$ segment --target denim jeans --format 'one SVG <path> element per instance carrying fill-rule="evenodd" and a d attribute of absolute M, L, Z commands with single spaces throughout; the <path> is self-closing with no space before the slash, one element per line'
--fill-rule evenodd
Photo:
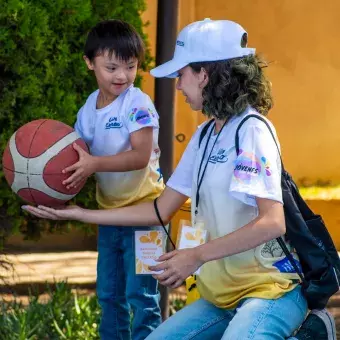
<path fill-rule="evenodd" d="M 160 296 L 157 286 L 157 281 L 150 275 L 135 275 L 135 268 L 134 231 L 154 229 L 147 227 L 139 228 L 129 227 L 99 226 L 98 243 L 97 286 L 97 294 L 102 313 L 99 331 L 102 340 L 141 340 L 146 338 L 161 322 L 161 317 L 159 303 Z M 131 319 L 130 312 L 130 307 L 133 313 L 132 327 L 130 328 Z"/>
<path fill-rule="evenodd" d="M 252 298 L 244 299 L 236 309 L 227 310 L 219 308 L 203 299 L 200 299 L 184 308 L 175 314 L 158 327 L 154 332 L 147 337 L 147 340 L 187 340 L 191 339 L 200 340 L 216 340 L 220 339 L 225 340 L 245 340 L 249 339 L 260 340 L 282 340 L 290 337 L 303 321 L 307 313 L 307 303 L 301 292 L 300 286 L 294 289 L 294 290 L 275 300 L 268 300 L 256 298 Z"/>

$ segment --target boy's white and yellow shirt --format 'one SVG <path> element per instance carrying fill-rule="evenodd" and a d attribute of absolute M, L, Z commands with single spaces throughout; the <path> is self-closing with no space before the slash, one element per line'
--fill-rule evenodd
<path fill-rule="evenodd" d="M 152 200 L 159 196 L 164 187 L 163 180 L 159 165 L 160 150 L 158 145 L 159 123 L 159 116 L 149 96 L 142 92 L 140 89 L 131 86 L 109 105 L 101 109 L 96 109 L 96 103 L 99 90 L 92 93 L 78 113 L 75 128 L 78 133 L 85 141 L 89 146 L 91 154 L 97 156 L 106 156 L 113 155 L 131 150 L 130 138 L 130 134 L 145 127 L 153 127 L 153 148 L 148 166 L 141 170 L 122 172 L 104 172 L 96 173 L 97 186 L 96 197 L 98 203 L 100 207 L 107 209 L 126 206 Z"/>
<path fill-rule="evenodd" d="M 246 121 L 239 131 L 240 143 L 240 154 L 236 156 L 235 145 L 235 134 L 240 121 L 248 114 L 258 113 L 249 107 L 243 114 L 232 119 L 222 131 L 210 156 L 211 149 L 217 136 L 213 133 L 209 138 L 211 125 L 199 148 L 198 143 L 204 123 L 197 131 L 189 143 L 177 168 L 167 183 L 168 186 L 192 198 L 192 215 L 194 212 L 198 169 L 202 159 L 204 147 L 208 144 L 203 166 L 209 161 L 200 191 L 200 199 L 198 209 L 198 219 L 204 222 L 205 227 L 208 231 L 210 239 L 215 239 L 229 234 L 243 227 L 258 216 L 256 197 L 282 202 L 281 179 L 281 165 L 279 153 L 270 132 L 264 123 L 255 118 L 251 118 Z M 275 239 L 253 249 L 218 260 L 209 262 L 203 265 L 197 279 L 198 290 L 203 298 L 222 308 L 235 308 L 242 299 L 249 297 L 255 297 L 269 299 L 274 299 L 293 289 L 296 285 L 297 274 Z M 275 129 L 268 120 L 274 133 Z"/>

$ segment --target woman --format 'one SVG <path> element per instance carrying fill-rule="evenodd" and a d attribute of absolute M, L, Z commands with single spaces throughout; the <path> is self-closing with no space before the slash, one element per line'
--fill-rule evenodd
<path fill-rule="evenodd" d="M 298 284 L 298 276 L 274 239 L 285 234 L 285 227 L 280 180 L 280 156 L 273 137 L 264 122 L 256 118 L 247 119 L 238 131 L 239 141 L 239 153 L 235 149 L 235 136 L 238 126 L 247 115 L 253 114 L 264 117 L 272 106 L 270 84 L 263 72 L 264 64 L 255 53 L 255 49 L 247 48 L 247 33 L 242 27 L 231 21 L 206 19 L 185 27 L 179 34 L 173 59 L 150 72 L 156 77 L 178 77 L 177 88 L 182 93 L 193 110 L 200 110 L 215 121 L 207 129 L 203 138 L 202 131 L 207 123 L 203 124 L 193 136 L 166 188 L 155 204 L 149 203 L 119 209 L 91 211 L 75 207 L 64 210 L 56 210 L 44 207 L 24 207 L 38 217 L 56 219 L 72 219 L 104 225 L 159 225 L 159 216 L 165 225 L 188 198 L 192 197 L 192 223 L 198 224 L 209 232 L 210 239 L 207 243 L 196 248 L 172 251 L 159 258 L 160 263 L 150 269 L 162 272 L 155 276 L 161 284 L 174 288 L 179 287 L 187 277 L 201 267 L 197 284 L 202 298 L 181 310 L 158 327 L 147 339 L 151 340 L 166 339 L 256 339 L 267 340 L 289 338 L 302 323 L 307 313 L 307 304 Z M 318 329 L 327 326 L 318 315 L 312 314 Z M 303 339 L 305 330 L 297 338 Z M 274 127 L 269 123 L 275 135 Z"/>

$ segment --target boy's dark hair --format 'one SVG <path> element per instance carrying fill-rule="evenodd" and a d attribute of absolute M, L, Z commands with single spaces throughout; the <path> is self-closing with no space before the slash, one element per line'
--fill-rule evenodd
<path fill-rule="evenodd" d="M 139 65 L 144 61 L 145 47 L 142 39 L 133 26 L 132 26 L 126 22 L 119 20 L 107 20 L 99 23 L 94 27 L 93 27 L 89 33 L 85 44 L 84 51 L 85 56 L 91 61 L 93 61 L 95 57 L 103 54 L 103 53 L 108 52 L 110 57 L 114 53 L 117 58 L 126 62 L 132 58 L 137 58 Z"/>
<path fill-rule="evenodd" d="M 264 74 L 263 69 L 267 65 L 258 55 L 251 55 L 227 60 L 208 62 L 196 62 L 189 65 L 196 73 L 200 72 L 201 68 L 205 69 L 209 77 L 209 82 L 202 91 L 203 99 L 203 113 L 210 117 L 214 117 L 218 119 L 228 119 L 241 113 L 249 106 L 254 108 L 263 115 L 266 115 L 273 105 L 271 90 L 271 84 Z"/>

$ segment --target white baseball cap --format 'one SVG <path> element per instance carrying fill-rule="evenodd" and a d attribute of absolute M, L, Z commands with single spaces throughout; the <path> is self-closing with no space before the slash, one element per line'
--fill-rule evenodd
<path fill-rule="evenodd" d="M 232 21 L 224 20 L 212 20 L 207 18 L 202 21 L 198 21 L 188 25 L 178 35 L 173 59 L 151 70 L 150 73 L 155 77 L 163 77 L 174 78 L 178 76 L 178 70 L 193 62 L 199 62 L 225 60 L 255 54 L 255 48 L 241 47 L 242 38 L 247 32 L 238 24 Z"/>

